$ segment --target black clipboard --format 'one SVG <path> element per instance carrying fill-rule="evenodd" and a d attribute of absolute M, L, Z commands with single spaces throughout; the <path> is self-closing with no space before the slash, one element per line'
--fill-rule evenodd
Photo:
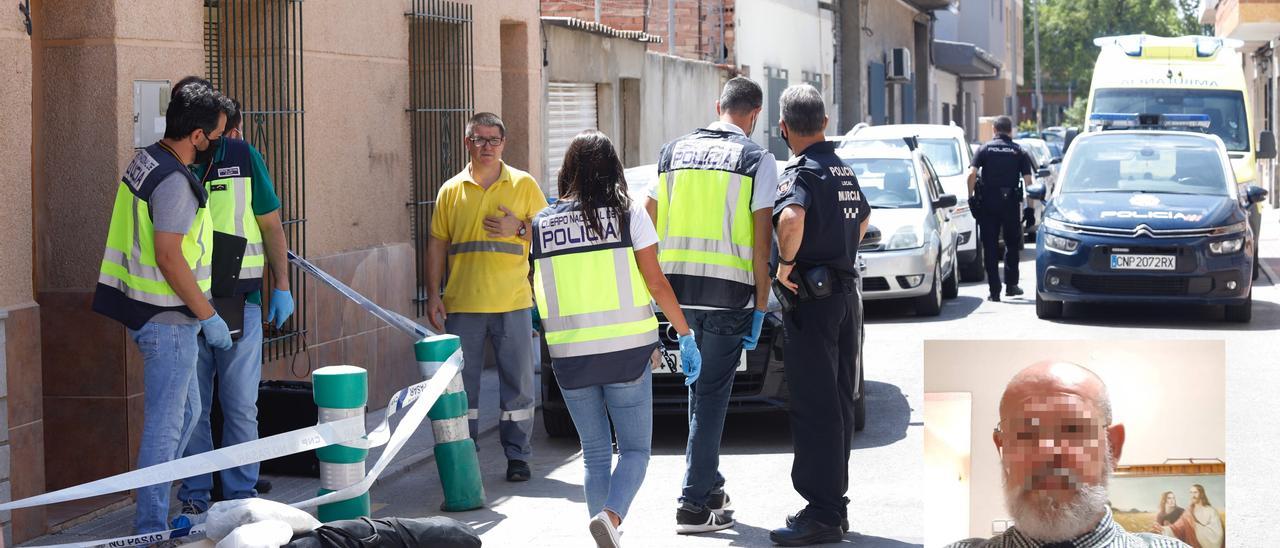
<path fill-rule="evenodd" d="M 227 324 L 233 340 L 239 339 L 243 331 L 245 295 L 236 293 L 241 265 L 247 246 L 246 238 L 223 232 L 213 231 L 213 243 L 211 281 L 211 293 L 213 297 L 210 302 L 218 314 Z"/>

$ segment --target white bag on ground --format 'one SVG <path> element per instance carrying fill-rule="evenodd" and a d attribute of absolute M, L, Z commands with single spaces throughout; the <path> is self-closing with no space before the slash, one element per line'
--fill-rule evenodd
<path fill-rule="evenodd" d="M 216 544 L 216 548 L 277 548 L 289 542 L 293 534 L 291 526 L 286 522 L 278 520 L 266 520 L 240 526 Z"/>
<path fill-rule="evenodd" d="M 289 527 L 291 534 L 303 533 L 316 529 L 321 525 L 319 521 L 304 511 L 282 503 L 256 498 L 250 498 L 217 502 L 209 508 L 205 524 L 207 536 L 215 541 L 220 541 L 242 525 L 271 520 L 283 522 Z M 287 543 L 290 537 L 286 536 L 285 541 L 280 544 Z"/>

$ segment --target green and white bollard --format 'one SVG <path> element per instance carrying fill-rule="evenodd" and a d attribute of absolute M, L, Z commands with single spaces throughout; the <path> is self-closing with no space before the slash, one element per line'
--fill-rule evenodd
<path fill-rule="evenodd" d="M 470 439 L 467 416 L 468 402 L 460 370 L 450 382 L 444 392 L 429 411 L 435 443 L 434 452 L 445 498 L 441 507 L 442 511 L 457 512 L 484 507 L 484 492 L 474 440 Z M 460 339 L 454 335 L 436 335 L 415 343 L 415 355 L 422 373 L 427 378 L 432 377 L 444 362 L 456 353 L 460 353 Z"/>
<path fill-rule="evenodd" d="M 363 416 L 368 396 L 368 375 L 365 369 L 348 365 L 322 367 L 313 373 L 313 396 L 318 409 L 320 423 L 330 422 L 356 416 Z M 321 488 L 318 494 L 322 495 L 342 489 L 362 481 L 365 475 L 365 460 L 368 454 L 367 449 L 336 444 L 316 449 L 320 470 Z M 357 497 L 333 503 L 320 505 L 318 509 L 318 519 L 322 522 L 369 517 L 371 513 L 369 493 L 365 492 Z"/>

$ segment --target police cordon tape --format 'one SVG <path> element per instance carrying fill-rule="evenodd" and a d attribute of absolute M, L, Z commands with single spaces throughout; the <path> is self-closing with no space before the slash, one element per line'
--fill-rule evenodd
<path fill-rule="evenodd" d="M 366 443 L 359 443 L 364 433 L 364 417 L 355 417 L 327 423 L 180 459 L 77 486 L 0 505 L 0 511 L 62 502 L 134 489 L 144 486 L 171 482 L 195 475 L 230 468 L 309 450 L 336 443 L 365 447 L 387 446 L 371 470 L 360 482 L 340 490 L 289 505 L 302 509 L 310 508 L 359 496 L 368 490 L 420 425 L 431 408 L 463 365 L 460 348 L 444 362 L 438 363 L 439 368 L 433 378 L 400 390 L 391 398 L 382 422 Z M 204 537 L 204 527 L 197 526 L 109 539 L 45 546 L 41 548 L 70 548 L 139 546 L 161 541 L 182 538 L 194 540 Z M 389 418 L 407 406 L 408 411 L 392 433 L 386 435 Z M 372 439 L 381 432 L 382 440 Z"/>
<path fill-rule="evenodd" d="M 387 447 L 364 479 L 343 489 L 291 504 L 297 508 L 303 509 L 348 499 L 365 493 L 403 447 L 464 365 L 460 347 L 443 362 L 422 362 L 435 372 L 431 378 L 398 391 L 390 398 L 382 420 L 374 430 L 366 435 L 363 416 L 351 417 L 191 456 L 60 490 L 0 505 L 0 511 L 65 502 L 154 485 L 337 444 L 360 448 Z M 412 336 L 423 338 L 423 342 L 456 337 L 451 335 L 438 335 L 403 316 L 383 308 L 290 251 L 290 261 L 355 302 L 367 311 Z M 206 536 L 203 524 L 109 539 L 41 546 L 41 548 L 75 548 L 140 546 L 174 539 L 197 540 Z M 390 430 L 390 418 L 407 407 L 408 411 L 394 430 Z"/>

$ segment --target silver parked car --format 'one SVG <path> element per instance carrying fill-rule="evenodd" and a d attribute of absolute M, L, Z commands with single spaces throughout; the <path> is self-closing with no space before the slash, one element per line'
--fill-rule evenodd
<path fill-rule="evenodd" d="M 1031 155 L 1033 168 L 1036 172 L 1034 176 L 1035 183 L 1044 186 L 1047 195 L 1051 194 L 1056 185 L 1057 175 L 1057 167 L 1060 161 L 1055 162 L 1052 152 L 1044 140 L 1032 138 L 1020 138 L 1013 141 Z M 1024 195 L 1024 234 L 1033 239 L 1043 214 L 1044 204 L 1043 200 L 1033 199 Z"/>
<path fill-rule="evenodd" d="M 839 148 L 836 153 L 855 171 L 861 189 L 872 208 L 868 234 L 878 234 L 879 240 L 870 239 L 861 246 L 859 255 L 865 257 L 866 269 L 863 280 L 863 300 L 894 299 L 911 299 L 919 316 L 936 316 L 941 312 L 943 300 L 957 297 L 959 282 L 956 229 L 951 219 L 951 211 L 956 205 L 956 196 L 945 192 L 935 170 L 921 151 L 893 146 Z"/>
<path fill-rule="evenodd" d="M 969 207 L 967 182 L 969 165 L 972 159 L 971 149 L 966 143 L 964 129 L 953 125 L 929 124 L 896 124 L 876 126 L 857 126 L 842 139 L 841 150 L 849 150 L 886 145 L 907 149 L 905 138 L 913 137 L 940 181 L 944 192 L 956 196 L 957 205 L 948 213 L 956 230 L 960 277 L 961 281 L 982 281 L 985 276 L 981 247 L 977 232 L 977 223 Z"/>

